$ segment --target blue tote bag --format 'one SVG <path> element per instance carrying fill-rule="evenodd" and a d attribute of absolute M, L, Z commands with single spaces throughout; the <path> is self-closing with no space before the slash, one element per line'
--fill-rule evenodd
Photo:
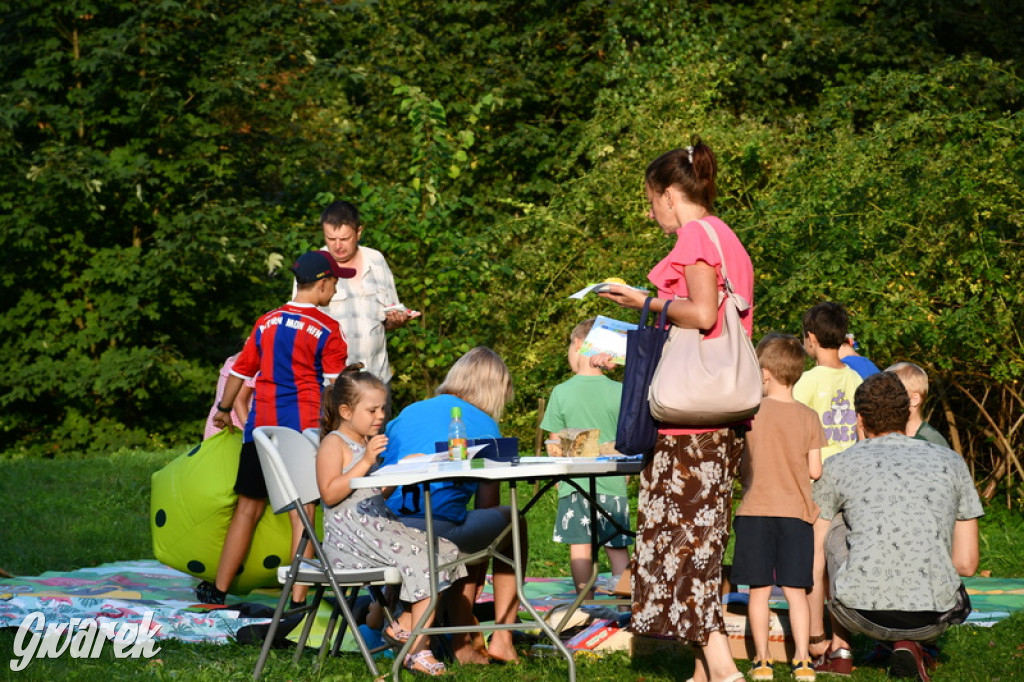
<path fill-rule="evenodd" d="M 648 394 L 650 384 L 661 357 L 664 344 L 668 336 L 667 313 L 670 304 L 667 300 L 655 326 L 647 324 L 652 297 L 648 297 L 643 304 L 640 321 L 637 329 L 626 332 L 627 341 L 621 402 L 616 434 L 616 451 L 625 454 L 651 454 L 657 439 L 657 425 L 650 412 Z"/>

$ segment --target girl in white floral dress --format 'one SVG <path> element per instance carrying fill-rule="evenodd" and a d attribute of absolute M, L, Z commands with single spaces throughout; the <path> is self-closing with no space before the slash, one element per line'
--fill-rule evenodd
<path fill-rule="evenodd" d="M 316 464 L 318 485 L 324 506 L 324 550 L 330 564 L 337 569 L 355 569 L 384 566 L 396 566 L 402 573 L 401 600 L 409 604 L 413 623 L 418 622 L 427 606 L 432 576 L 428 569 L 427 539 L 424 532 L 406 526 L 389 511 L 379 489 L 354 490 L 349 486 L 352 479 L 370 474 L 379 455 L 387 448 L 387 437 L 378 433 L 384 421 L 387 393 L 385 385 L 372 373 L 347 369 L 324 394 L 321 427 L 322 438 Z M 427 636 L 420 636 L 404 663 L 409 670 L 432 675 L 444 674 L 446 667 L 432 656 Z M 458 558 L 458 548 L 443 538 L 438 541 L 438 565 L 449 563 Z M 454 581 L 465 576 L 465 568 L 461 565 L 452 571 L 441 571 L 437 577 L 439 590 L 446 589 Z M 394 623 L 386 634 L 393 640 L 406 640 L 409 635 Z"/>

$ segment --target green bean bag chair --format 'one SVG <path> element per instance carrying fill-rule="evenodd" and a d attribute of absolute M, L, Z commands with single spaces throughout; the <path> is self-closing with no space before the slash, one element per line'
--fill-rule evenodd
<path fill-rule="evenodd" d="M 241 432 L 224 430 L 174 460 L 151 476 L 151 523 L 154 557 L 168 566 L 210 581 L 214 580 L 223 543 L 238 496 L 233 492 L 242 440 Z M 244 595 L 256 588 L 278 586 L 276 571 L 281 564 L 290 564 L 291 526 L 287 514 L 275 515 L 269 504 L 256 529 L 250 550 L 242 567 L 228 590 L 234 594 Z"/>

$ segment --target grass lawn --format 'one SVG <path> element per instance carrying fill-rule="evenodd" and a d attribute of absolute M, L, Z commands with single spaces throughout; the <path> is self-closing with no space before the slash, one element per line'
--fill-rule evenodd
<path fill-rule="evenodd" d="M 126 450 L 98 460 L 0 460 L 0 567 L 15 575 L 37 575 L 48 570 L 64 571 L 114 561 L 152 557 L 148 515 L 150 475 L 182 451 L 143 452 Z M 153 660 L 116 660 L 109 645 L 100 660 L 78 660 L 67 657 L 33 661 L 24 672 L 11 672 L 5 660 L 0 660 L 0 680 L 110 680 L 133 679 L 166 680 L 248 680 L 258 655 L 256 647 L 237 645 L 198 645 L 166 640 Z M 945 662 L 932 676 L 937 681 L 1024 680 L 1024 614 L 1018 614 L 994 628 L 953 627 L 941 640 Z M 692 674 L 693 660 L 682 648 L 676 653 L 630 658 L 623 654 L 578 659 L 579 680 L 684 681 Z M 993 505 L 981 521 L 981 569 L 995 576 L 1024 576 L 1024 515 Z M 551 525 L 556 503 L 552 491 L 530 513 L 530 575 L 568 575 L 567 548 L 551 542 Z M 332 659 L 317 673 L 310 668 L 311 654 L 298 669 L 291 666 L 291 651 L 273 652 L 264 680 L 365 680 L 369 677 L 357 655 Z M 530 659 L 518 666 L 455 667 L 449 679 L 528 682 L 565 679 L 565 664 L 555 659 Z M 887 679 L 884 668 L 860 667 L 850 679 L 855 682 Z M 15 631 L 0 631 L 0 652 L 13 656 Z M 776 680 L 792 679 L 788 672 L 776 672 Z M 862 640 L 860 647 L 866 650 L 871 644 Z M 742 670 L 749 664 L 739 661 Z"/>

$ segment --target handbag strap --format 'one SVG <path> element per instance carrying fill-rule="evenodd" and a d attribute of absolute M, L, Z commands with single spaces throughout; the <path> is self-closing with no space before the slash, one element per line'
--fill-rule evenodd
<path fill-rule="evenodd" d="M 738 310 L 742 311 L 747 310 L 750 306 L 749 302 L 743 296 L 736 294 L 729 279 L 724 255 L 717 232 L 707 221 L 700 219 L 698 221 L 704 229 L 707 235 L 717 249 L 720 257 L 721 269 L 725 292 L 725 296 L 720 295 L 719 308 L 726 297 L 731 298 L 736 305 Z"/>
<path fill-rule="evenodd" d="M 667 314 L 671 301 L 665 300 L 662 310 L 659 315 L 658 322 L 658 328 L 663 330 L 666 329 L 668 322 Z"/>
<path fill-rule="evenodd" d="M 651 302 L 656 297 L 647 297 L 644 302 L 642 308 L 639 328 L 644 328 L 648 326 L 647 322 L 649 314 L 649 310 Z M 666 300 L 662 310 L 659 314 L 657 324 L 659 329 L 665 329 L 667 321 L 667 312 L 671 301 Z"/>
<path fill-rule="evenodd" d="M 697 220 L 705 231 L 707 235 L 718 251 L 720 258 L 720 266 L 725 289 L 730 295 L 733 294 L 733 289 L 727 273 L 727 269 L 723 251 L 720 242 L 717 232 L 705 219 Z"/>

